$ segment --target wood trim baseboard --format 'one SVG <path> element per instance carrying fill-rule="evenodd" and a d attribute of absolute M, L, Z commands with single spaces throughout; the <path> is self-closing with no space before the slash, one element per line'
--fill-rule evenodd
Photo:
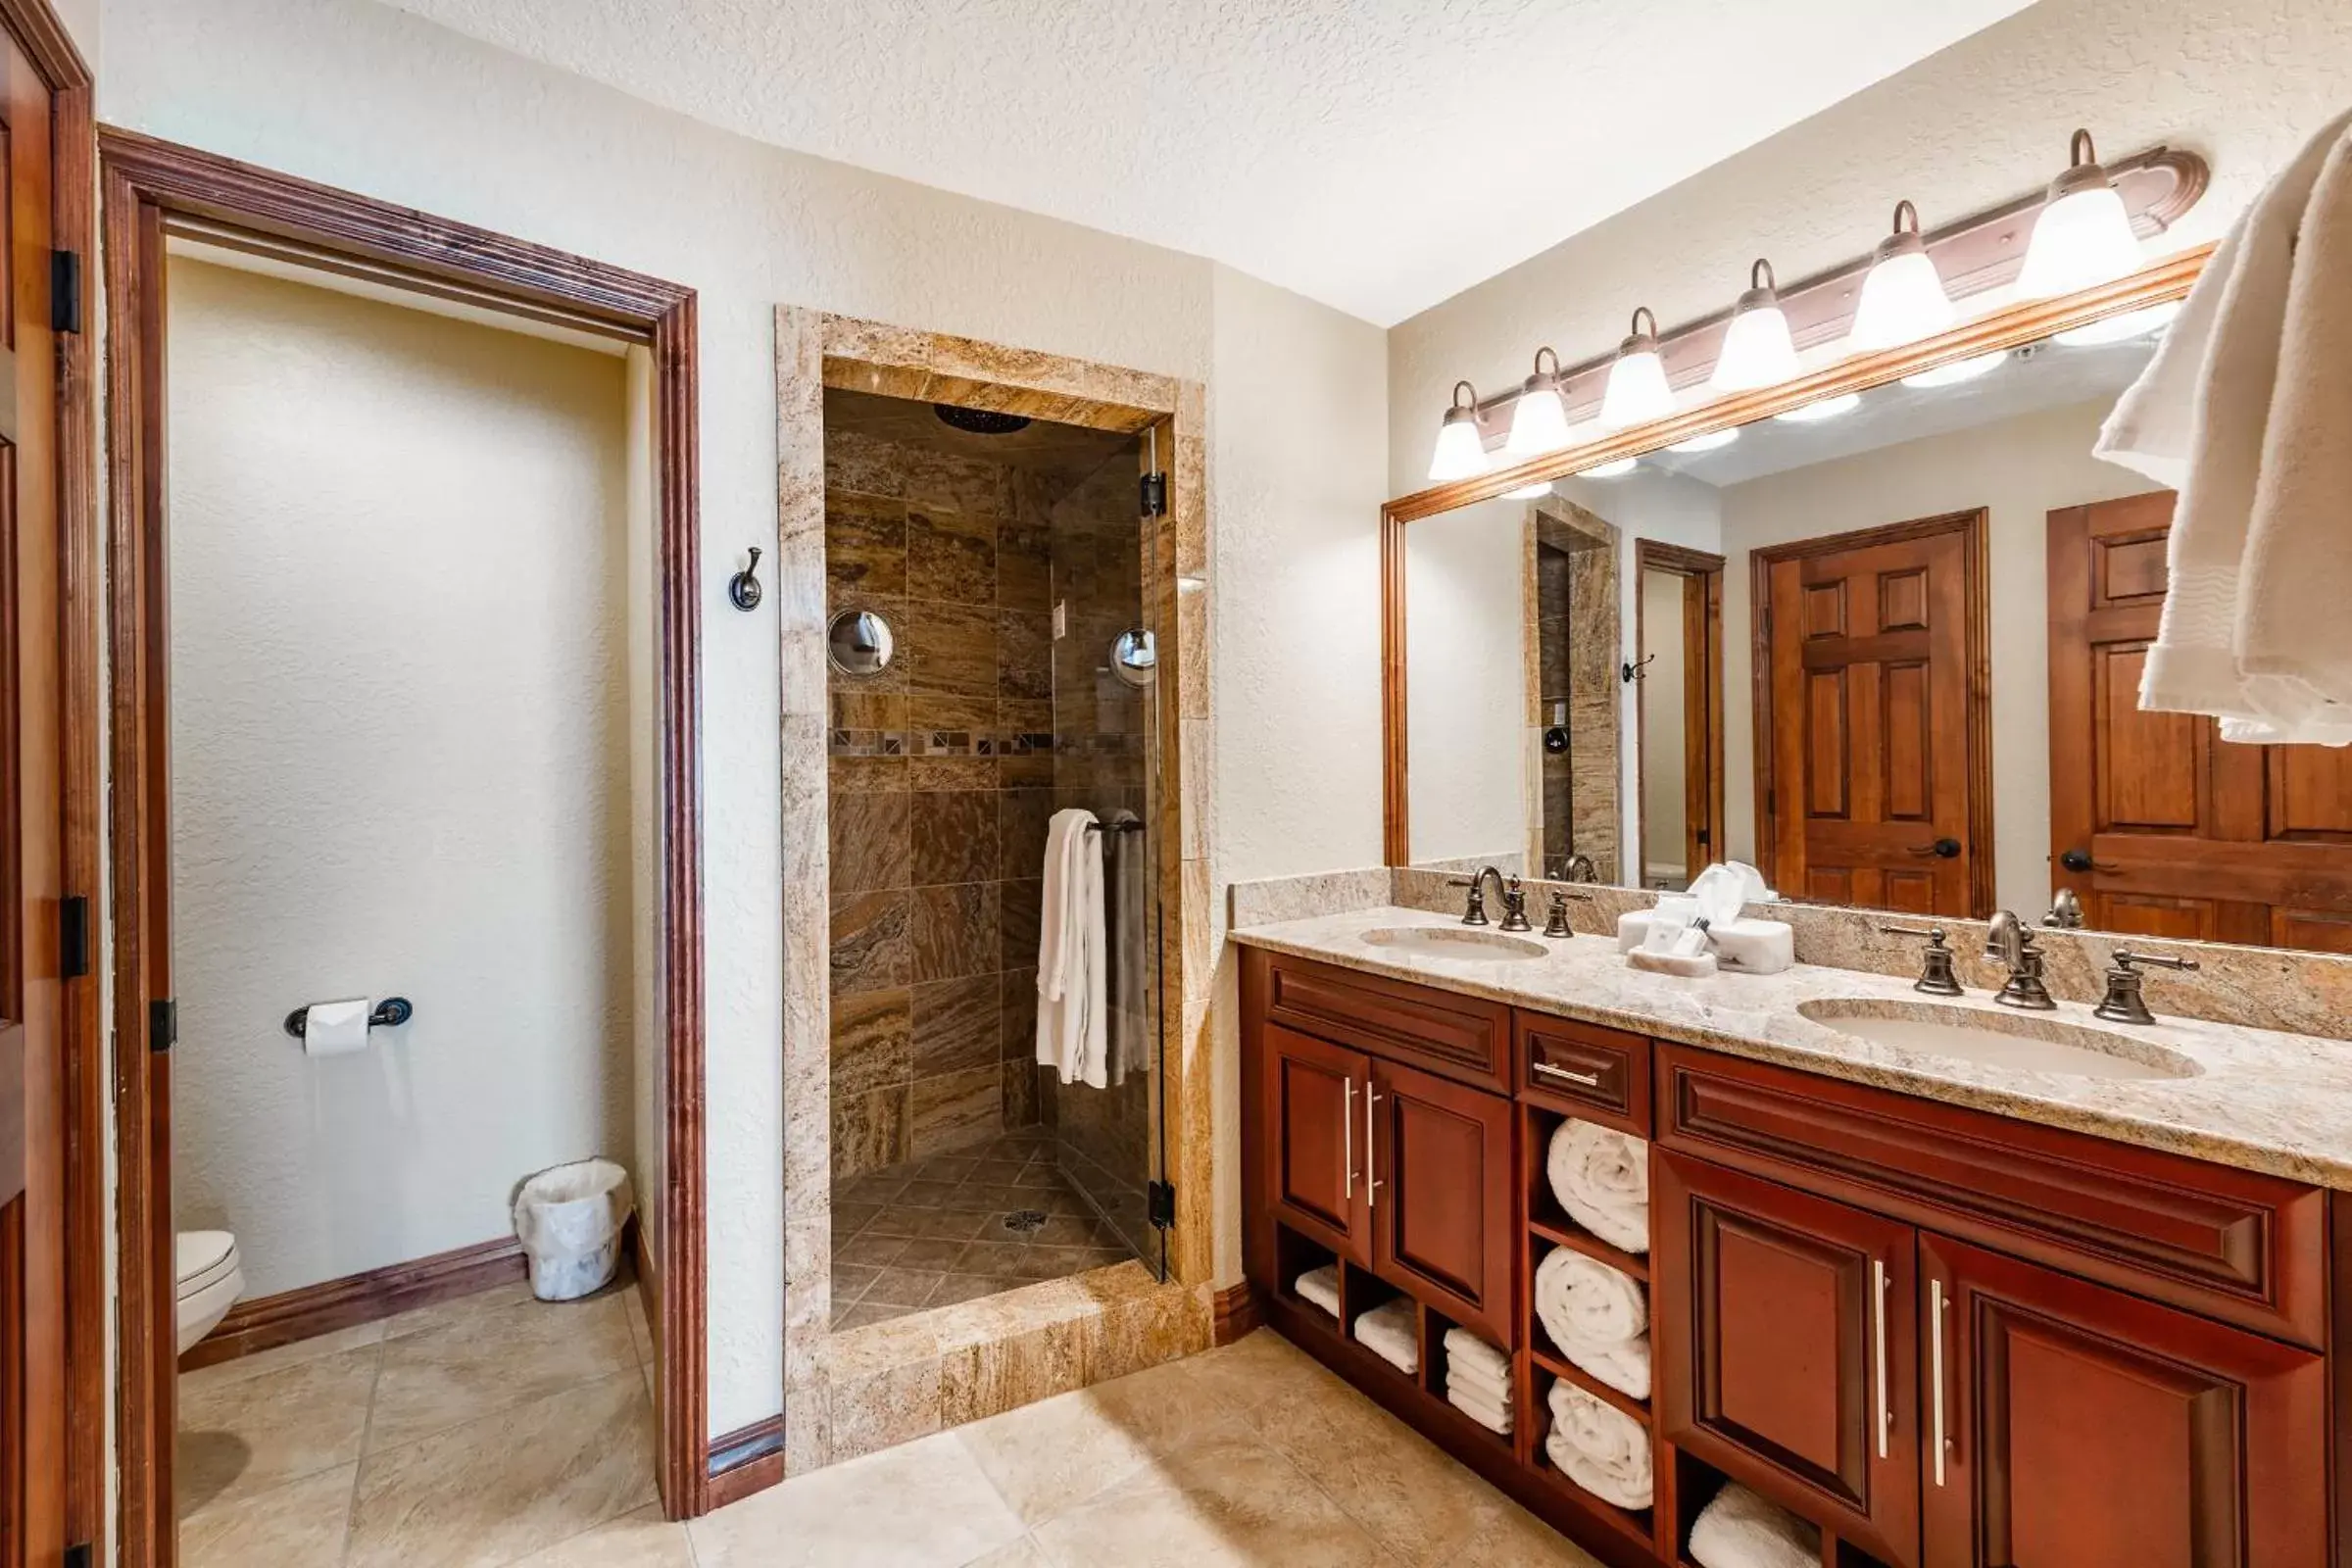
<path fill-rule="evenodd" d="M 708 1462 L 710 1507 L 719 1508 L 780 1483 L 786 1476 L 786 1420 L 778 1413 L 710 1440 Z"/>
<path fill-rule="evenodd" d="M 1253 1286 L 1247 1279 L 1213 1293 L 1211 1303 L 1212 1315 L 1212 1345 L 1218 1347 L 1229 1345 L 1247 1336 L 1265 1323 L 1262 1304 Z"/>
<path fill-rule="evenodd" d="M 182 1373 L 384 1318 L 417 1307 L 471 1295 L 525 1274 L 524 1256 L 518 1240 L 506 1237 L 236 1303 L 210 1334 L 178 1358 Z"/>

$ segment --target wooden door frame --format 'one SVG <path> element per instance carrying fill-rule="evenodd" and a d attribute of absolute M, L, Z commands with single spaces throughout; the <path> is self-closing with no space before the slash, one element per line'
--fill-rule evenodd
<path fill-rule="evenodd" d="M 1685 664 L 1685 837 L 1687 866 L 1726 858 L 1723 703 L 1723 576 L 1727 563 L 1723 556 L 1646 538 L 1635 539 L 1635 669 L 1644 669 L 1647 660 L 1643 583 L 1646 573 L 1659 572 L 1697 582 L 1704 612 L 1695 629 L 1687 614 L 1683 626 Z M 1630 880 L 1633 887 L 1646 886 L 1646 774 L 1649 752 L 1642 704 L 1635 702 L 1637 732 L 1637 836 L 1631 852 L 1640 872 Z M 1690 812 L 1692 757 L 1704 763 L 1705 779 L 1697 817 Z M 1690 721 L 1692 672 L 1696 672 L 1704 720 L 1694 728 Z M 1703 828 L 1708 836 L 1702 856 L 1696 834 Z"/>
<path fill-rule="evenodd" d="M 1963 591 L 1967 610 L 1964 712 L 1968 751 L 1970 917 L 1986 918 L 1994 907 L 1993 814 L 1989 652 L 1988 510 L 1978 508 L 1760 548 L 1749 554 L 1753 759 L 1752 765 L 1757 865 L 1768 881 L 1777 884 L 1777 812 L 1775 808 L 1769 604 L 1771 568 L 1777 564 L 1853 550 L 1958 534 L 1963 538 Z"/>
<path fill-rule="evenodd" d="M 647 346 L 654 360 L 657 611 L 662 879 L 661 921 L 661 1175 L 652 1192 L 657 1474 L 666 1513 L 685 1518 L 708 1508 L 702 836 L 699 723 L 699 455 L 697 296 L 691 288 L 131 132 L 102 126 L 96 133 L 106 251 L 109 501 L 107 600 L 112 675 L 114 1000 L 121 1242 L 118 1442 L 122 1469 L 121 1562 L 142 1568 L 176 1560 L 170 1466 L 174 1419 L 174 1275 L 169 1187 L 170 1054 L 149 1051 L 152 977 L 169 980 L 168 890 L 153 858 L 168 822 L 167 624 L 151 591 L 164 577 L 167 541 L 163 241 L 167 224 L 193 220 L 225 227 L 314 264 L 429 294 L 459 294 L 497 309 L 568 320 Z M 104 1132 L 92 1103 L 76 1131 L 95 1145 Z"/>

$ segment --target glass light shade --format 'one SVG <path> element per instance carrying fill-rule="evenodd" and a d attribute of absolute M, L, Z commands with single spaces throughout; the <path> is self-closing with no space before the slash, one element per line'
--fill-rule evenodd
<path fill-rule="evenodd" d="M 1544 386 L 1523 392 L 1515 403 L 1511 426 L 1503 450 L 1510 459 L 1519 460 L 1562 450 L 1570 444 L 1569 425 L 1562 397 L 1555 387 Z"/>
<path fill-rule="evenodd" d="M 1866 352 L 1896 348 L 1949 329 L 1957 315 L 1932 259 L 1922 248 L 1889 254 L 1875 263 L 1864 280 L 1849 338 L 1851 349 Z"/>
<path fill-rule="evenodd" d="M 1817 422 L 1837 417 L 1851 412 L 1860 405 L 1861 399 L 1857 392 L 1824 399 L 1775 416 L 1776 420 L 1802 423 Z"/>
<path fill-rule="evenodd" d="M 1530 500 L 1543 498 L 1551 494 L 1552 488 L 1550 481 L 1543 481 L 1505 492 L 1505 498 L 1513 500 Z"/>
<path fill-rule="evenodd" d="M 1487 459 L 1478 427 L 1475 389 L 1467 380 L 1455 383 L 1450 407 L 1445 415 L 1427 476 L 1433 484 L 1449 483 L 1478 476 L 1487 470 Z"/>
<path fill-rule="evenodd" d="M 1929 389 L 1965 383 L 1998 368 L 2009 357 L 2005 351 L 1943 364 L 1902 378 L 1902 385 L 1916 389 Z"/>
<path fill-rule="evenodd" d="M 1729 427 L 1669 445 L 1667 450 L 1677 453 L 1701 453 L 1719 449 L 1735 442 L 1740 433 L 1738 427 Z"/>
<path fill-rule="evenodd" d="M 1639 465 L 1639 458 L 1629 457 L 1600 464 L 1577 472 L 1574 477 L 1595 479 L 1614 477 L 1633 471 Z"/>
<path fill-rule="evenodd" d="M 1674 401 L 1657 344 L 1655 318 L 1645 306 L 1635 311 L 1630 334 L 1622 340 L 1618 356 L 1610 368 L 1597 422 L 1602 429 L 1619 429 L 1654 420 L 1672 412 Z"/>
<path fill-rule="evenodd" d="M 1737 313 L 1728 326 L 1722 348 L 1708 385 L 1719 392 L 1746 391 L 1774 385 L 1794 377 L 1798 372 L 1797 357 L 1785 314 L 1776 304 Z"/>
<path fill-rule="evenodd" d="M 2180 313 L 2182 305 L 2178 301 L 2169 301 L 2161 304 L 2105 318 L 2056 334 L 2055 341 L 2069 347 L 2098 346 L 2123 342 L 2155 332 L 2168 325 Z"/>
<path fill-rule="evenodd" d="M 2017 288 L 2024 298 L 2050 298 L 2112 281 L 2137 270 L 2142 258 L 2122 198 L 2097 161 L 2089 131 L 2077 129 L 2070 144 L 2070 168 L 2052 182 L 2035 221 Z"/>

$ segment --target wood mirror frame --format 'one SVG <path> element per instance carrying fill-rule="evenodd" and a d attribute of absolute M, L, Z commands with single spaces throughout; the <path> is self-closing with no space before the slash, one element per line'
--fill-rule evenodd
<path fill-rule="evenodd" d="M 2119 280 L 2059 298 L 2021 303 L 1962 323 L 1945 332 L 1894 350 L 1854 355 L 1774 387 L 1721 397 L 1581 445 L 1470 479 L 1421 490 L 1389 501 L 1380 512 L 1380 545 L 1384 789 L 1384 860 L 1395 867 L 1411 864 L 1408 779 L 1407 680 L 1406 527 L 1539 482 L 1560 479 L 1600 464 L 1642 455 L 1717 430 L 1742 425 L 1831 397 L 1869 390 L 1946 363 L 2011 350 L 2109 317 L 2183 298 L 2213 252 L 2210 244 L 2174 254 Z"/>

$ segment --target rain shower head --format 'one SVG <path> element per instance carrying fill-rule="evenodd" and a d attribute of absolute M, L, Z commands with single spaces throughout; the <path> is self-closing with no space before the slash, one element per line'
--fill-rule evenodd
<path fill-rule="evenodd" d="M 971 409 L 945 403 L 934 403 L 935 416 L 949 426 L 966 432 L 985 435 L 1003 435 L 1019 431 L 1033 422 L 1029 416 L 992 411 Z"/>

